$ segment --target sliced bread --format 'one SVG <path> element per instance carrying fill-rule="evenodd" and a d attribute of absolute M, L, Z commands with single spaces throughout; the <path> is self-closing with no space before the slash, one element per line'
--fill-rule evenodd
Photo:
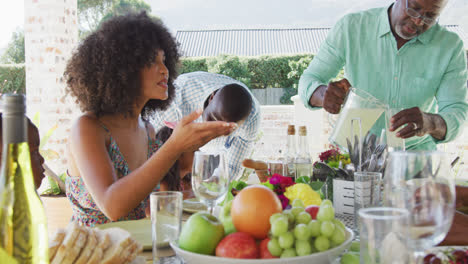
<path fill-rule="evenodd" d="M 112 243 L 108 249 L 104 251 L 104 255 L 101 264 L 119 264 L 123 263 L 128 258 L 129 254 L 127 252 L 128 248 L 132 243 L 132 241 L 130 233 L 120 228 L 110 228 L 102 231 L 108 234 Z"/>
<path fill-rule="evenodd" d="M 52 260 L 51 264 L 61 264 L 65 257 L 68 252 L 68 250 L 73 248 L 76 241 L 81 233 L 80 228 L 78 224 L 74 222 L 70 222 L 66 230 L 66 234 L 62 242 Z"/>
<path fill-rule="evenodd" d="M 98 230 L 93 229 L 89 228 L 84 228 L 86 229 L 88 233 L 88 237 L 87 241 L 85 245 L 81 251 L 78 257 L 75 261 L 74 263 L 77 264 L 85 264 L 87 263 L 98 244 L 97 234 Z"/>
<path fill-rule="evenodd" d="M 133 241 L 133 245 L 132 250 L 127 258 L 125 263 L 130 263 L 137 257 L 139 253 L 141 253 L 143 249 L 143 245 L 142 245 L 138 242 L 132 239 Z"/>
<path fill-rule="evenodd" d="M 61 263 L 62 264 L 73 264 L 80 254 L 86 243 L 87 242 L 88 234 L 87 228 L 83 226 L 79 226 L 79 230 L 80 232 L 75 242 L 73 247 L 67 249 L 67 253 L 65 257 L 63 259 Z"/>
<path fill-rule="evenodd" d="M 66 235 L 66 230 L 61 228 L 59 229 L 58 229 L 52 238 L 49 242 L 49 261 L 51 262 L 56 254 L 58 249 L 62 243 Z"/>
<path fill-rule="evenodd" d="M 98 245 L 95 249 L 93 253 L 88 261 L 88 264 L 99 264 L 101 261 L 104 255 L 104 251 L 105 251 L 110 247 L 111 241 L 109 235 L 99 230 L 95 230 L 97 231 L 97 235 Z"/>

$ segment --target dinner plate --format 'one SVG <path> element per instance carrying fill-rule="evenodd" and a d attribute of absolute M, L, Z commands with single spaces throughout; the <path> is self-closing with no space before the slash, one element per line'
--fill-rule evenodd
<path fill-rule="evenodd" d="M 143 245 L 144 250 L 152 250 L 152 239 L 151 220 L 148 218 L 139 220 L 123 221 L 113 222 L 105 224 L 100 225 L 96 225 L 97 228 L 104 229 L 115 227 L 121 228 L 127 231 L 131 234 L 132 238 L 139 242 L 139 243 Z M 157 245 L 162 247 L 170 245 L 167 241 Z"/>
<path fill-rule="evenodd" d="M 191 252 L 179 248 L 177 243 L 171 242 L 170 244 L 177 255 L 184 259 L 185 263 L 190 264 L 215 264 L 219 263 L 234 264 L 281 264 L 279 263 L 298 264 L 312 263 L 317 264 L 327 264 L 331 263 L 340 256 L 342 252 L 349 248 L 350 244 L 354 237 L 353 231 L 346 227 L 346 239 L 344 243 L 336 247 L 323 252 L 314 253 L 310 255 L 290 258 L 276 259 L 239 259 L 225 258 L 207 255 L 204 255 Z"/>
<path fill-rule="evenodd" d="M 192 199 L 187 199 L 183 201 L 183 210 L 189 213 L 195 213 L 201 211 L 207 211 L 207 209 L 206 205 L 201 202 L 196 198 L 190 198 Z"/>

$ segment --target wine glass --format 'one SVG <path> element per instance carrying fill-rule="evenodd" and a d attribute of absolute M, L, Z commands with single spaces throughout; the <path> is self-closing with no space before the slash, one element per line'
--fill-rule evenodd
<path fill-rule="evenodd" d="M 221 200 L 227 192 L 229 184 L 229 180 L 228 167 L 225 153 L 222 151 L 196 151 L 194 154 L 194 158 L 192 170 L 192 186 L 195 196 L 202 202 L 206 204 L 210 214 L 213 214 L 213 209 L 217 202 Z"/>
<path fill-rule="evenodd" d="M 447 155 L 445 153 L 434 151 L 395 151 L 390 153 L 385 173 L 384 204 L 388 206 L 406 209 L 409 211 L 408 230 L 406 237 L 408 247 L 414 251 L 414 263 L 423 263 L 424 250 L 433 247 L 442 241 L 446 235 L 451 225 L 454 214 L 455 206 L 455 185 Z"/>

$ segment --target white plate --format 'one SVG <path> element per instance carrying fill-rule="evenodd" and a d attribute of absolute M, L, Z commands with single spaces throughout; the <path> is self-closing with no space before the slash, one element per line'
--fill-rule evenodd
<path fill-rule="evenodd" d="M 346 227 L 346 236 L 347 238 L 345 242 L 339 246 L 323 252 L 316 253 L 306 256 L 279 259 L 236 259 L 216 257 L 216 256 L 205 255 L 189 252 L 179 248 L 176 243 L 171 242 L 171 246 L 178 256 L 184 259 L 185 263 L 190 264 L 215 264 L 219 263 L 236 264 L 277 264 L 281 263 L 296 264 L 304 264 L 308 263 L 319 264 L 327 264 L 331 263 L 343 253 L 349 246 L 354 237 L 353 231 Z"/>
<path fill-rule="evenodd" d="M 152 250 L 152 237 L 151 220 L 147 218 L 139 220 L 119 221 L 95 226 L 100 229 L 105 229 L 115 227 L 121 228 L 129 232 L 134 239 L 143 245 L 144 250 Z M 164 242 L 159 246 L 168 246 L 168 242 Z"/>
<path fill-rule="evenodd" d="M 187 199 L 183 201 L 183 210 L 189 213 L 195 213 L 201 211 L 206 211 L 207 209 L 206 205 L 202 203 L 196 198 L 190 198 L 192 199 Z"/>

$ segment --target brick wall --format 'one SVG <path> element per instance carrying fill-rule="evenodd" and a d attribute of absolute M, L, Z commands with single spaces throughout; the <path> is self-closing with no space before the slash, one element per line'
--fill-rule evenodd
<path fill-rule="evenodd" d="M 58 127 L 45 147 L 55 150 L 60 155 L 59 159 L 48 163 L 53 170 L 62 173 L 66 167 L 65 147 L 72 120 L 80 113 L 72 99 L 65 97 L 65 86 L 61 80 L 67 61 L 77 43 L 78 32 L 77 21 L 77 0 L 25 0 L 25 20 L 24 24 L 25 32 L 26 79 L 27 102 L 28 106 L 27 113 L 31 117 L 40 112 L 40 134 L 43 135 L 57 123 Z"/>

